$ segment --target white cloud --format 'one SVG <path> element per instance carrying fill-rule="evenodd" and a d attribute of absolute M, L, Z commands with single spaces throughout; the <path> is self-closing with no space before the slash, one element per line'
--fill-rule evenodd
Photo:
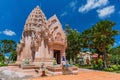
<path fill-rule="evenodd" d="M 8 29 L 5 29 L 2 33 L 8 36 L 13 36 L 17 34 L 13 31 Z"/>
<path fill-rule="evenodd" d="M 78 8 L 80 9 L 78 11 L 82 13 L 85 12 L 87 12 L 93 9 L 98 8 L 99 8 L 108 4 L 110 2 L 107 0 L 87 0 L 87 3 L 84 5 Z"/>
<path fill-rule="evenodd" d="M 115 12 L 115 7 L 113 6 L 108 6 L 102 9 L 99 9 L 97 10 L 99 18 L 104 18 L 108 17 Z"/>
<path fill-rule="evenodd" d="M 73 0 L 75 1 L 71 1 L 70 3 L 67 3 L 69 4 L 65 6 L 62 10 L 62 12 L 60 16 L 62 17 L 68 15 L 68 13 L 71 13 L 75 11 L 76 10 L 76 6 L 78 2 L 77 0 Z"/>
<path fill-rule="evenodd" d="M 62 17 L 68 14 L 66 13 L 68 12 L 63 12 L 60 16 Z"/>
<path fill-rule="evenodd" d="M 72 9 L 74 11 L 75 11 L 77 2 L 77 0 L 70 2 L 69 5 Z"/>

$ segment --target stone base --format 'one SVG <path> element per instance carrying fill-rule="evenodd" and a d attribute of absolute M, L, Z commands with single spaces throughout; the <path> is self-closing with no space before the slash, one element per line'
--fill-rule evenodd
<path fill-rule="evenodd" d="M 53 61 L 55 60 L 51 59 L 46 59 L 40 58 L 36 58 L 36 59 L 28 64 L 38 66 L 40 67 L 43 62 L 45 65 L 45 66 L 49 66 L 53 65 Z M 23 61 L 16 61 L 16 64 L 20 64 L 20 65 L 24 64 Z"/>
<path fill-rule="evenodd" d="M 45 66 L 52 66 L 53 64 L 53 60 L 39 60 L 41 61 L 37 61 L 33 62 L 33 65 L 38 66 L 40 67 L 44 62 Z"/>
<path fill-rule="evenodd" d="M 61 75 L 62 73 L 62 67 L 58 66 L 60 67 L 56 66 L 58 67 L 54 66 L 55 67 L 51 66 L 48 66 L 47 69 L 47 73 L 53 75 Z"/>
<path fill-rule="evenodd" d="M 10 63 L 12 64 L 8 64 L 8 66 L 20 66 L 20 64 L 16 63 Z"/>
<path fill-rule="evenodd" d="M 78 67 L 72 66 L 74 67 L 68 67 L 70 68 L 66 69 L 67 70 L 63 72 L 62 69 L 62 67 L 60 66 L 56 66 L 58 67 L 54 66 L 54 67 L 51 66 L 47 67 L 48 72 L 47 70 L 48 74 L 55 75 L 68 74 L 77 74 L 79 70 L 78 71 Z"/>
<path fill-rule="evenodd" d="M 22 64 L 22 61 L 16 61 L 16 64 Z"/>
<path fill-rule="evenodd" d="M 21 65 L 20 67 L 23 69 L 38 69 L 40 68 L 34 65 Z"/>

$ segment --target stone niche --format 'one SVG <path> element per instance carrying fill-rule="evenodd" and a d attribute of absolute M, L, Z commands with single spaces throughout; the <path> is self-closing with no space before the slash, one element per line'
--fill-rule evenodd
<path fill-rule="evenodd" d="M 33 9 L 31 13 L 29 15 L 25 23 L 24 28 L 22 35 L 22 39 L 21 39 L 19 44 L 17 46 L 17 62 L 18 64 L 22 64 L 24 62 L 22 61 L 28 59 L 32 62 L 29 63 L 35 65 L 39 66 L 43 63 L 45 63 L 47 65 L 52 65 L 55 58 L 57 64 L 61 64 L 61 57 L 64 56 L 65 56 L 65 52 L 67 45 L 67 41 L 65 32 L 62 28 L 62 26 L 56 15 L 54 15 L 50 18 L 47 21 L 46 17 L 38 5 L 37 7 Z"/>

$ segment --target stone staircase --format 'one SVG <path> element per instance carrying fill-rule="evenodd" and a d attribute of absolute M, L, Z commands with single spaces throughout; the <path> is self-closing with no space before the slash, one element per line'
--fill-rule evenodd
<path fill-rule="evenodd" d="M 69 68 L 62 72 L 64 74 L 62 75 L 66 75 L 73 74 L 72 70 Z"/>

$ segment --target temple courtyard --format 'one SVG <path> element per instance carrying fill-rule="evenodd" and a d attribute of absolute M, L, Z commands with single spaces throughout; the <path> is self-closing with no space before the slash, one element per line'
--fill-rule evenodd
<path fill-rule="evenodd" d="M 93 70 L 84 69 L 80 68 L 78 74 L 62 75 L 55 75 L 47 74 L 47 76 L 45 77 L 41 77 L 40 74 L 41 76 L 41 72 L 37 73 L 35 71 L 31 70 L 25 70 L 27 71 L 21 70 L 21 69 L 14 66 L 15 67 L 10 66 L 8 67 L 1 67 L 0 70 L 0 80 L 120 80 L 120 74 L 110 72 L 106 72 Z"/>

